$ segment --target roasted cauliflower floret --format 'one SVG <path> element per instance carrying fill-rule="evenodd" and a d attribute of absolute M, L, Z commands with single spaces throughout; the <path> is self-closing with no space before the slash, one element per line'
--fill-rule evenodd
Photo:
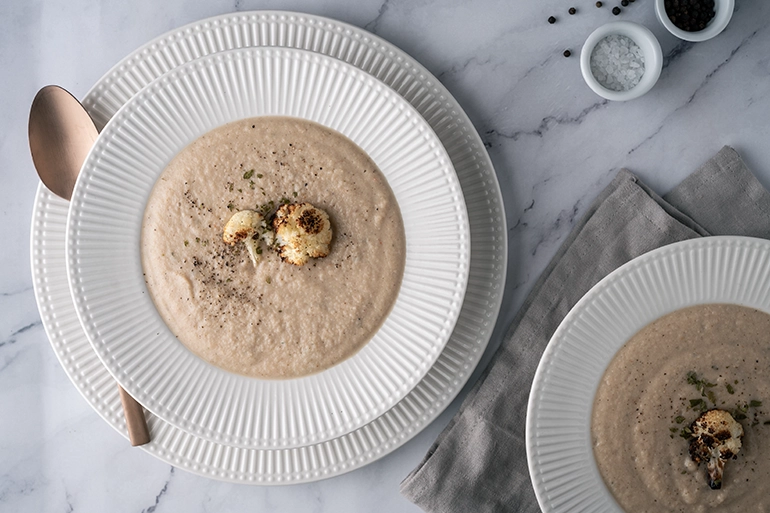
<path fill-rule="evenodd" d="M 692 460 L 697 463 L 707 461 L 708 480 L 709 486 L 713 489 L 721 489 L 724 466 L 727 460 L 735 458 L 742 445 L 743 428 L 740 423 L 735 420 L 728 411 L 717 409 L 712 409 L 704 413 L 692 423 L 691 428 L 693 437 L 690 442 L 689 451 Z"/>
<path fill-rule="evenodd" d="M 226 244 L 234 245 L 241 241 L 245 244 L 254 266 L 258 263 L 262 249 L 259 247 L 260 239 L 272 237 L 265 221 L 261 214 L 252 210 L 242 210 L 233 214 L 224 227 L 223 240 Z"/>
<path fill-rule="evenodd" d="M 283 260 L 298 266 L 304 265 L 311 258 L 319 258 L 327 256 L 330 250 L 329 246 L 332 239 L 332 231 L 330 221 L 326 212 L 308 203 L 301 203 L 297 204 L 284 204 L 277 211 L 273 220 L 273 226 L 275 233 L 275 248 Z"/>

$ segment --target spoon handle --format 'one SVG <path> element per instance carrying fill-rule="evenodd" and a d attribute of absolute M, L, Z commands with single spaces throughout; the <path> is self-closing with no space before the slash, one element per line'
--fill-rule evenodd
<path fill-rule="evenodd" d="M 118 386 L 123 410 L 129 434 L 130 441 L 132 446 L 144 445 L 150 441 L 149 432 L 142 405 L 139 403 L 119 385 Z"/>

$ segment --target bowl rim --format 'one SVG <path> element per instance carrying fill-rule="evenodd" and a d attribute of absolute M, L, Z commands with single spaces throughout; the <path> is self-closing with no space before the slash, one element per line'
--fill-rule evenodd
<path fill-rule="evenodd" d="M 440 354 L 439 345 L 442 351 L 458 319 L 461 305 L 455 306 L 456 301 L 452 298 L 445 301 L 453 305 L 451 326 L 433 328 L 442 334 L 433 345 L 434 349 L 424 347 L 424 363 L 417 363 L 412 366 L 412 377 L 406 376 L 402 387 L 380 392 L 382 400 L 371 400 L 371 406 L 362 407 L 352 415 L 344 414 L 339 408 L 339 419 L 313 433 L 297 430 L 274 436 L 269 428 L 254 429 L 245 434 L 232 428 L 225 432 L 205 421 L 204 413 L 175 407 L 181 399 L 177 396 L 162 398 L 150 395 L 153 383 L 137 383 L 134 379 L 137 373 L 126 366 L 120 368 L 120 358 L 106 356 L 114 347 L 96 329 L 91 311 L 85 306 L 86 300 L 81 289 L 89 284 L 78 278 L 78 284 L 69 281 L 77 316 L 90 343 L 100 360 L 117 381 L 151 412 L 173 426 L 206 440 L 238 448 L 268 450 L 302 446 L 335 439 L 356 430 L 389 409 L 388 404 L 395 404 L 419 383 L 418 375 L 424 377 Z M 94 145 L 79 176 L 73 197 L 84 194 L 89 186 L 87 182 L 99 162 L 97 152 L 106 150 L 129 119 L 135 119 L 136 111 L 149 103 L 159 90 L 166 90 L 175 79 L 180 79 L 220 66 L 224 66 L 258 56 L 274 60 L 295 60 L 299 62 L 313 62 L 322 66 L 327 65 L 342 74 L 348 74 L 352 77 L 370 80 L 380 94 L 387 95 L 405 109 L 403 113 L 420 124 L 427 123 L 422 117 L 414 118 L 419 112 L 399 97 L 391 96 L 397 93 L 377 78 L 369 75 L 352 65 L 321 53 L 287 47 L 240 47 L 194 59 L 156 78 L 127 101 L 110 119 Z M 342 380 L 343 376 L 360 365 L 361 357 L 374 362 L 365 351 L 372 346 L 373 338 L 350 358 L 321 372 L 285 380 L 254 378 L 233 373 L 218 367 L 196 356 L 189 356 L 184 345 L 172 345 L 183 363 L 190 362 L 191 370 L 206 371 L 211 377 L 209 383 L 232 383 L 243 390 L 242 397 L 254 396 L 262 389 L 271 389 L 264 393 L 267 398 L 263 403 L 274 401 L 273 390 L 283 390 L 283 396 L 295 393 L 301 381 L 304 388 L 321 385 L 322 381 Z M 69 206 L 65 244 L 67 248 L 83 240 L 78 227 L 70 221 L 83 214 L 85 204 L 72 201 Z M 463 258 L 455 279 L 463 286 L 458 289 L 458 296 L 464 297 L 467 290 L 469 274 L 467 263 L 470 257 L 470 243 L 461 248 Z M 67 276 L 81 275 L 82 264 L 76 261 L 83 256 L 84 246 L 80 245 L 78 252 L 66 250 Z M 240 110 L 221 109 L 219 116 L 208 119 L 198 118 L 196 127 L 201 128 L 212 122 L 221 127 L 220 119 L 227 118 L 227 123 L 236 119 L 228 119 L 237 113 L 241 119 L 252 116 L 240 116 Z M 151 300 L 142 304 L 150 318 L 158 322 L 157 326 L 165 336 L 173 335 L 155 309 L 154 304 Z M 455 214 L 455 222 L 464 226 L 461 234 L 468 234 L 468 216 L 464 196 L 460 196 L 463 209 Z M 260 115 L 274 115 L 288 106 L 273 104 L 259 107 Z M 139 264 L 133 275 L 138 276 L 141 283 L 143 269 L 136 253 L 132 253 L 130 262 Z M 443 144 L 432 148 L 446 155 L 448 169 L 455 173 L 454 168 Z M 403 290 L 404 281 L 388 318 L 392 316 Z M 198 373 L 199 387 L 205 386 L 205 375 Z M 427 137 L 438 137 L 428 124 L 429 131 L 424 132 Z M 346 401 L 343 395 L 334 396 L 334 402 Z M 306 402 L 317 401 L 318 395 L 311 397 L 308 393 Z M 345 406 L 352 410 L 358 405 L 349 401 Z M 138 284 L 142 294 L 147 295 L 143 284 Z M 173 140 L 166 143 L 174 146 L 182 142 Z M 322 125 L 335 129 L 334 125 L 330 125 L 321 121 Z M 223 386 L 219 388 L 221 394 L 227 393 Z M 152 177 L 145 177 L 146 187 Z M 132 239 L 126 239 L 129 244 L 136 235 L 131 233 Z M 446 177 L 453 183 L 458 178 Z M 399 202 L 400 209 L 404 212 L 404 205 Z M 197 400 L 188 394 L 187 400 Z M 394 189 L 397 201 L 401 198 Z M 191 132 L 186 132 L 186 137 L 192 137 Z M 138 216 L 143 218 L 143 207 Z M 382 381 L 383 374 L 376 377 Z M 146 166 L 154 167 L 151 161 Z M 442 336 L 445 328 L 448 335 Z M 295 113 L 292 117 L 303 117 Z M 395 189 L 393 182 L 388 183 Z M 293 115 L 286 111 L 285 115 Z"/>
<path fill-rule="evenodd" d="M 581 50 L 580 61 L 581 72 L 586 83 L 595 93 L 604 98 L 613 101 L 625 101 L 637 98 L 649 92 L 657 81 L 661 73 L 663 57 L 659 42 L 653 33 L 645 26 L 630 21 L 617 21 L 604 24 L 593 31 L 586 40 Z M 623 35 L 633 40 L 644 51 L 645 61 L 645 72 L 637 85 L 627 91 L 613 91 L 600 84 L 591 71 L 590 58 L 595 47 L 603 38 L 614 34 Z"/>
<path fill-rule="evenodd" d="M 715 16 L 703 30 L 692 32 L 686 31 L 679 28 L 671 22 L 666 13 L 665 6 L 665 0 L 655 0 L 655 8 L 656 16 L 660 22 L 671 34 L 680 39 L 691 42 L 702 42 L 713 38 L 720 34 L 726 27 L 729 23 L 733 15 L 735 0 L 714 0 L 715 4 Z"/>

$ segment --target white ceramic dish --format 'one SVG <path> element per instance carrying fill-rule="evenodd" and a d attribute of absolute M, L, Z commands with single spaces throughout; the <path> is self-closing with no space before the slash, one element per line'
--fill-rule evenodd
<path fill-rule="evenodd" d="M 633 22 L 612 22 L 601 26 L 591 33 L 582 47 L 580 59 L 581 72 L 586 83 L 595 93 L 606 99 L 614 101 L 628 101 L 639 97 L 649 92 L 656 83 L 661 73 L 663 60 L 661 47 L 656 37 L 647 28 Z M 643 53 L 645 60 L 645 72 L 637 85 L 627 91 L 614 91 L 603 86 L 596 78 L 591 70 L 591 56 L 594 49 L 601 40 L 611 35 L 619 35 L 626 36 L 637 44 Z"/>
<path fill-rule="evenodd" d="M 705 41 L 714 37 L 721 33 L 728 25 L 733 14 L 735 0 L 714 0 L 715 4 L 714 9 L 715 15 L 708 24 L 705 29 L 694 32 L 685 31 L 677 27 L 669 18 L 666 12 L 665 5 L 665 0 L 655 0 L 655 11 L 658 18 L 662 25 L 673 35 L 681 39 L 692 42 L 700 42 Z"/>
<path fill-rule="evenodd" d="M 615 354 L 632 335 L 659 317 L 688 306 L 710 303 L 732 303 L 751 307 L 770 313 L 770 241 L 743 237 L 709 237 L 676 243 L 642 255 L 613 272 L 591 289 L 565 317 L 546 348 L 535 375 L 528 404 L 526 431 L 527 456 L 531 478 L 541 509 L 546 513 L 574 511 L 623 513 L 602 480 L 593 455 L 590 433 L 591 410 L 600 379 Z"/>
<path fill-rule="evenodd" d="M 265 449 L 300 446 L 326 441 L 361 427 L 394 406 L 419 382 L 441 353 L 457 319 L 467 283 L 470 247 L 467 215 L 461 189 L 449 157 L 432 129 L 412 106 L 383 83 L 351 65 L 317 53 L 294 49 L 245 48 L 203 57 L 171 71 L 141 90 L 116 113 L 100 134 L 79 175 L 71 200 L 67 237 L 67 259 L 71 290 L 81 323 L 100 358 L 123 388 L 154 414 L 192 434 L 231 446 Z M 239 119 L 267 115 L 291 116 L 314 121 L 342 133 L 368 153 L 390 183 L 404 219 L 407 250 L 403 282 L 391 312 L 373 338 L 352 357 L 320 373 L 290 380 L 261 380 L 230 373 L 203 361 L 183 346 L 160 317 L 145 286 L 139 246 L 145 205 L 158 177 L 172 159 L 193 140 L 219 126 Z"/>
<path fill-rule="evenodd" d="M 384 81 L 412 103 L 429 122 L 451 154 L 466 201 L 473 242 L 467 291 L 456 327 L 438 360 L 419 384 L 398 404 L 366 426 L 331 441 L 292 449 L 261 450 L 235 448 L 195 437 L 148 413 L 152 441 L 140 449 L 178 468 L 207 477 L 238 483 L 257 484 L 286 484 L 313 481 L 345 473 L 375 461 L 409 441 L 443 411 L 467 381 L 483 353 L 493 330 L 502 299 L 507 263 L 506 230 L 502 199 L 496 177 L 481 139 L 459 105 L 434 77 L 405 53 L 375 36 L 355 27 L 322 17 L 284 12 L 250 12 L 205 19 L 160 36 L 124 59 L 99 80 L 82 101 L 100 128 L 138 90 L 159 75 L 193 58 L 234 48 L 269 45 L 301 48 L 316 51 L 351 63 Z M 33 283 L 41 318 L 57 358 L 75 387 L 98 414 L 127 440 L 128 435 L 115 382 L 89 343 L 75 313 L 65 270 L 65 237 L 67 204 L 40 185 L 37 192 L 32 222 L 31 245 Z"/>

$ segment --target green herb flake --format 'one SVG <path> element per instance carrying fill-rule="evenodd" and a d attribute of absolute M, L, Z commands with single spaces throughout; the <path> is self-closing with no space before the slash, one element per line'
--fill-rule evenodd
<path fill-rule="evenodd" d="M 252 180 L 250 180 L 249 185 L 251 189 L 255 189 L 255 182 Z"/>
<path fill-rule="evenodd" d="M 189 241 L 188 240 L 184 240 L 184 246 L 188 246 L 189 245 Z"/>
<path fill-rule="evenodd" d="M 298 194 L 295 190 L 293 193 L 293 197 L 294 197 L 296 198 Z"/>
<path fill-rule="evenodd" d="M 762 402 L 757 400 L 751 400 L 749 404 L 749 407 L 756 408 L 758 408 L 762 406 Z"/>
<path fill-rule="evenodd" d="M 228 210 L 232 211 L 233 210 L 235 209 L 235 205 L 233 203 L 229 203 L 227 206 Z"/>
<path fill-rule="evenodd" d="M 681 416 L 678 416 L 674 419 L 677 424 L 681 424 L 685 419 L 685 417 L 680 415 Z M 676 428 L 672 428 L 675 430 L 676 430 Z"/>
<path fill-rule="evenodd" d="M 735 420 L 741 421 L 739 420 L 744 420 L 748 417 L 743 413 L 739 412 L 736 412 L 733 416 Z"/>
<path fill-rule="evenodd" d="M 692 430 L 688 427 L 683 427 L 680 432 L 679 436 L 683 438 L 688 439 L 692 436 Z"/>
<path fill-rule="evenodd" d="M 728 393 L 732 395 L 733 393 L 734 395 L 735 391 L 732 385 L 728 383 L 727 385 L 726 383 L 726 388 Z"/>
<path fill-rule="evenodd" d="M 250 179 L 254 174 L 254 169 L 250 169 L 243 174 L 243 179 Z"/>
<path fill-rule="evenodd" d="M 269 284 L 271 284 L 272 281 L 270 277 L 267 277 L 266 279 L 266 283 Z"/>
<path fill-rule="evenodd" d="M 672 428 L 669 428 L 672 433 L 675 433 L 679 431 L 679 428 L 675 427 L 670 427 Z"/>
<path fill-rule="evenodd" d="M 264 177 L 262 176 L 264 175 L 260 174 L 255 175 L 260 179 Z"/>
<path fill-rule="evenodd" d="M 198 237 L 196 237 L 196 243 L 200 243 L 201 241 L 202 240 Z"/>
<path fill-rule="evenodd" d="M 696 408 L 700 407 L 704 405 L 704 401 L 702 399 L 698 398 L 699 399 L 690 399 L 689 402 L 690 404 L 690 408 Z"/>
<path fill-rule="evenodd" d="M 712 388 L 716 386 L 716 384 L 708 382 L 704 380 L 698 378 L 697 374 L 693 371 L 689 371 L 686 376 L 688 384 L 694 385 L 696 389 L 701 393 L 702 397 L 706 397 L 712 402 L 716 404 L 716 398 L 714 394 L 706 390 L 708 388 Z"/>

